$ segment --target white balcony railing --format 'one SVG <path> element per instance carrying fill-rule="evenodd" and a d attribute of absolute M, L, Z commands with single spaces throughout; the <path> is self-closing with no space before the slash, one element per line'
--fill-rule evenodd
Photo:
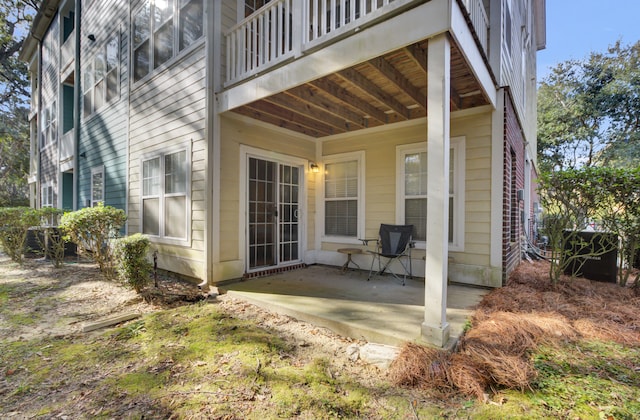
<path fill-rule="evenodd" d="M 489 26 L 489 20 L 482 0 L 462 0 L 465 6 L 472 22 L 474 29 L 484 52 L 487 53 Z"/>
<path fill-rule="evenodd" d="M 61 47 L 60 54 L 61 70 L 66 68 L 73 60 L 75 56 L 75 28 L 64 42 Z"/>
<path fill-rule="evenodd" d="M 226 85 L 232 84 L 282 62 L 343 33 L 366 23 L 416 0 L 273 0 L 229 30 L 226 34 Z"/>
<path fill-rule="evenodd" d="M 74 155 L 75 151 L 75 140 L 74 129 L 70 129 L 70 130 L 63 134 L 61 139 L 60 148 L 60 162 L 64 162 L 72 159 Z"/>
<path fill-rule="evenodd" d="M 264 6 L 229 30 L 225 35 L 226 41 L 226 78 L 225 82 L 227 86 L 254 75 L 331 40 L 344 36 L 362 26 L 383 18 L 387 15 L 409 6 L 417 0 L 272 0 Z M 468 12 L 476 33 L 484 50 L 487 48 L 489 23 L 482 0 L 462 0 Z"/>
<path fill-rule="evenodd" d="M 262 69 L 284 60 L 293 55 L 292 23 L 296 19 L 292 16 L 301 16 L 301 8 L 302 2 L 291 0 L 277 0 L 269 3 L 231 29 L 226 35 L 227 82 L 233 82 L 252 75 Z M 298 9 L 294 12 L 294 7 Z"/>

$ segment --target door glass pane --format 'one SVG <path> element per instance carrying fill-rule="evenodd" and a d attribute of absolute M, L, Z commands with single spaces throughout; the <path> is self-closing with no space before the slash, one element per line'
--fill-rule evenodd
<path fill-rule="evenodd" d="M 286 165 L 280 165 L 280 212 L 279 216 L 280 230 L 279 228 L 280 237 L 279 258 L 280 262 L 286 262 L 298 260 L 299 249 L 298 226 L 299 207 L 298 198 L 298 184 L 300 168 Z"/>
<path fill-rule="evenodd" d="M 249 269 L 276 265 L 275 252 L 275 228 L 277 209 L 277 204 L 274 200 L 276 194 L 275 190 L 276 186 L 275 181 L 276 163 L 253 158 L 249 158 L 249 187 L 248 198 L 249 218 L 248 223 Z"/>

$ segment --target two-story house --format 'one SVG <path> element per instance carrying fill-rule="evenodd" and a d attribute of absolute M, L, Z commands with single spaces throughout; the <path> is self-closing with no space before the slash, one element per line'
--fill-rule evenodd
<path fill-rule="evenodd" d="M 522 238 L 531 231 L 536 160 L 536 52 L 545 45 L 545 0 L 117 0 L 44 1 L 21 57 L 30 64 L 33 77 L 32 170 L 34 205 L 79 208 L 101 202 L 127 209 L 127 233 L 142 232 L 151 238 L 162 268 L 210 283 L 242 277 L 250 277 L 307 264 L 343 265 L 339 248 L 363 246 L 359 239 L 375 237 L 382 222 L 414 225 L 413 274 L 425 277 L 425 317 L 422 334 L 435 343 L 446 342 L 448 328 L 445 317 L 447 280 L 497 288 L 520 260 Z M 371 256 L 362 253 L 353 259 L 367 265 Z"/>

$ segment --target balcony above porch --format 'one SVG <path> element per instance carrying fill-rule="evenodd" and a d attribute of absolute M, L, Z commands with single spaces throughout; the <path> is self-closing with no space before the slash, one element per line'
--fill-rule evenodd
<path fill-rule="evenodd" d="M 492 104 L 491 89 L 495 87 L 486 63 L 486 44 L 488 26 L 482 0 L 433 0 L 428 2 L 411 0 L 310 0 L 306 1 L 276 0 L 269 3 L 227 33 L 226 67 L 227 71 L 226 86 L 220 97 L 220 111 L 231 111 L 316 138 L 425 117 L 427 113 L 428 38 L 448 31 L 451 35 L 450 73 L 451 77 L 450 110 L 454 111 Z M 468 30 L 474 27 L 472 9 L 479 18 L 481 30 Z M 300 13 L 303 18 L 298 21 L 280 17 Z M 453 19 L 465 28 L 458 33 L 452 28 Z"/>

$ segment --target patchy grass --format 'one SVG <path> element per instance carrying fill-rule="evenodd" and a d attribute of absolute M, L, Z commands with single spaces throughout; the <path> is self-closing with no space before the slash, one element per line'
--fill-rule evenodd
<path fill-rule="evenodd" d="M 69 332 L 58 334 L 22 334 L 29 329 L 72 319 L 70 309 L 94 320 L 87 308 L 112 296 L 104 284 L 88 283 L 97 270 L 79 266 L 82 271 L 71 280 L 69 273 L 36 265 L 37 270 L 16 272 L 10 276 L 1 276 L 4 262 L 0 261 L 0 325 L 4 331 L 21 330 L 21 334 L 3 335 L 0 342 L 0 416 L 60 418 L 224 418 L 229 419 L 318 418 L 414 419 L 419 418 L 477 419 L 530 418 L 631 419 L 640 418 L 640 344 L 637 339 L 639 299 L 607 286 L 578 282 L 551 290 L 532 274 L 522 274 L 504 288 L 490 293 L 467 326 L 461 349 L 476 343 L 475 351 L 461 352 L 452 357 L 436 350 L 422 351 L 405 360 L 415 376 L 402 387 L 394 385 L 390 373 L 348 359 L 345 354 L 346 340 L 307 325 L 222 296 L 216 303 L 204 302 L 172 307 L 156 306 L 140 318 L 114 328 L 88 334 Z M 486 378 L 483 372 L 493 351 L 512 351 L 492 365 L 495 370 Z M 130 310 L 132 299 L 121 299 L 112 304 Z M 511 375 L 520 367 L 525 374 L 517 382 Z M 508 389 L 507 383 L 515 383 L 519 390 Z M 470 386 L 479 376 L 481 387 Z"/>
<path fill-rule="evenodd" d="M 373 386 L 363 384 L 360 378 L 342 372 L 325 354 L 310 358 L 300 359 L 297 354 L 297 346 L 271 330 L 259 327 L 255 323 L 234 317 L 214 304 L 199 303 L 156 312 L 117 328 L 93 335 L 35 339 L 0 343 L 5 387 L 11 390 L 0 408 L 0 413 L 7 407 L 20 414 L 53 417 L 74 413 L 93 418 L 130 417 L 160 418 L 172 416 L 176 418 L 204 417 L 233 418 L 402 418 L 418 415 L 431 417 L 444 410 L 435 401 L 423 402 L 412 408 L 407 393 L 382 382 Z"/>

